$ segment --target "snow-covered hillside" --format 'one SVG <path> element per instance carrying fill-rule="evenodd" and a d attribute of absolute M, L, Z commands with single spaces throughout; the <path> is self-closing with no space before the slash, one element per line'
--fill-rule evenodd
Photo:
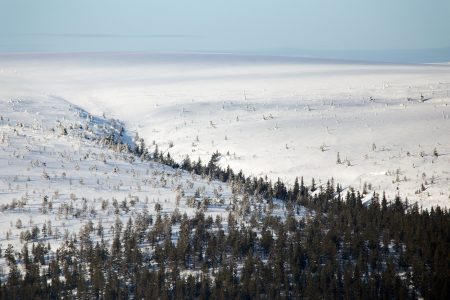
<path fill-rule="evenodd" d="M 253 175 L 267 175 L 275 180 L 278 176 L 291 184 L 296 176 L 304 176 L 306 183 L 312 177 L 321 182 L 333 177 L 345 187 L 352 186 L 362 190 L 365 182 L 373 189 L 379 192 L 386 191 L 389 199 L 398 193 L 412 201 L 417 201 L 425 208 L 435 205 L 448 206 L 450 191 L 450 65 L 406 65 L 349 63 L 292 58 L 194 54 L 129 54 L 21 54 L 0 56 L 0 99 L 20 98 L 41 99 L 62 98 L 93 113 L 123 120 L 126 126 L 136 131 L 149 142 L 153 141 L 180 161 L 187 153 L 194 159 L 201 157 L 205 162 L 216 149 L 225 154 L 220 163 Z M 341 164 L 337 163 L 339 153 Z"/>
<path fill-rule="evenodd" d="M 189 216 L 194 214 L 207 197 L 209 205 L 205 209 L 205 214 L 214 218 L 219 214 L 225 222 L 227 216 L 225 199 L 231 198 L 231 192 L 227 184 L 206 179 L 156 163 L 140 160 L 133 155 L 114 146 L 108 146 L 108 137 L 121 133 L 123 142 L 131 140 L 119 121 L 95 117 L 63 100 L 55 98 L 46 98 L 39 100 L 12 100 L 0 102 L 0 241 L 3 249 L 10 243 L 17 249 L 21 248 L 20 243 L 29 240 L 48 242 L 55 248 L 67 237 L 78 233 L 83 226 L 89 226 L 97 232 L 103 228 L 97 238 L 111 236 L 111 227 L 119 217 L 124 225 L 130 217 L 134 220 L 147 216 L 156 216 L 155 210 L 159 210 L 163 215 L 170 215 L 175 211 Z"/>

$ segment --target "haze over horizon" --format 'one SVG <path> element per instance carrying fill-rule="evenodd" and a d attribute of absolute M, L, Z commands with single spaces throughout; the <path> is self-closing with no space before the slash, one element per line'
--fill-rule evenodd
<path fill-rule="evenodd" d="M 284 0 L 277 2 L 249 0 L 244 3 L 233 0 L 225 2 L 200 0 L 188 1 L 175 0 L 169 1 L 145 1 L 141 0 L 121 1 L 62 1 L 48 0 L 37 1 L 25 0 L 0 0 L 0 52 L 192 52 L 287 55 L 355 60 L 420 63 L 450 61 L 450 1 L 436 0 L 431 3 L 418 0 L 409 1 L 403 0 L 393 2 L 386 0 L 374 2 L 347 0 L 338 2 L 330 0 L 308 1 Z"/>

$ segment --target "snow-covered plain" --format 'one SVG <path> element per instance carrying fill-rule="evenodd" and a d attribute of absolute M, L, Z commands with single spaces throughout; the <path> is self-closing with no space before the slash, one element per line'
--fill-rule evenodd
<path fill-rule="evenodd" d="M 450 200 L 450 66 L 446 64 L 420 65 L 403 65 L 345 62 L 282 57 L 193 54 L 163 54 L 120 53 L 112 54 L 0 54 L 0 101 L 4 102 L 10 99 L 62 99 L 82 107 L 91 113 L 121 119 L 128 128 L 136 131 L 150 144 L 154 140 L 162 150 L 167 150 L 179 161 L 187 154 L 193 159 L 200 157 L 205 162 L 216 149 L 225 155 L 220 163 L 253 175 L 266 175 L 275 180 L 278 176 L 289 183 L 297 176 L 304 176 L 306 183 L 312 177 L 322 183 L 331 177 L 346 187 L 351 186 L 361 190 L 366 181 L 378 192 L 385 191 L 390 199 L 397 193 L 428 208 L 434 205 L 448 206 Z M 342 163 L 336 164 L 338 152 Z M 438 156 L 433 154 L 435 148 Z"/>

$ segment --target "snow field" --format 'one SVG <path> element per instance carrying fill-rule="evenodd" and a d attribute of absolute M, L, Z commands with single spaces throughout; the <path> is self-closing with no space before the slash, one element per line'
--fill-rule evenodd
<path fill-rule="evenodd" d="M 200 157 L 205 163 L 216 150 L 223 153 L 222 166 L 230 165 L 236 171 L 242 169 L 247 175 L 268 176 L 274 181 L 279 177 L 287 183 L 293 183 L 296 176 L 303 176 L 307 184 L 313 176 L 318 184 L 323 184 L 332 177 L 345 187 L 354 187 L 362 190 L 365 186 L 380 193 L 385 192 L 390 200 L 397 194 L 426 208 L 437 205 L 448 206 L 450 191 L 450 68 L 449 64 L 414 65 L 376 64 L 280 57 L 241 56 L 237 55 L 116 53 L 112 54 L 42 54 L 2 55 L 1 60 L 0 84 L 5 87 L 0 93 L 6 97 L 58 97 L 80 106 L 92 113 L 120 119 L 149 143 L 153 141 L 179 161 L 189 154 L 193 161 Z M 338 152 L 342 163 L 337 163 Z"/>

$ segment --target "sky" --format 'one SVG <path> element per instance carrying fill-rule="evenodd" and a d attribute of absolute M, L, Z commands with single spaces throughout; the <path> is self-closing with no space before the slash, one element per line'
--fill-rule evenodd
<path fill-rule="evenodd" d="M 294 55 L 383 60 L 437 61 L 441 60 L 450 61 L 450 0 L 444 0 L 240 0 L 19 0 L 0 0 L 0 52 L 101 52 L 105 51 L 198 52 L 252 53 L 278 55 Z"/>

